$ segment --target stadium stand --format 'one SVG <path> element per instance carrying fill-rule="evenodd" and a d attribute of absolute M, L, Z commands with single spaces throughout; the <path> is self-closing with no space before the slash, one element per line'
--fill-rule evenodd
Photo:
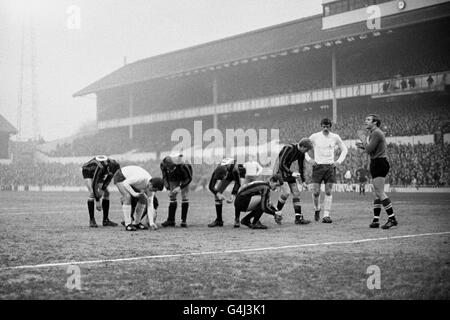
<path fill-rule="evenodd" d="M 446 53 L 450 43 L 449 28 L 450 3 L 383 17 L 383 28 L 375 32 L 367 29 L 365 22 L 349 24 L 330 29 L 322 28 L 322 15 L 314 16 L 138 61 L 113 72 L 74 94 L 78 96 L 95 93 L 97 97 L 97 119 L 100 130 L 94 135 L 81 137 L 43 153 L 52 157 L 75 157 L 102 154 L 126 154 L 132 152 L 150 152 L 159 154 L 171 150 L 180 141 L 171 141 L 171 135 L 177 129 L 185 129 L 194 137 L 193 121 L 202 121 L 203 132 L 217 124 L 217 128 L 223 132 L 227 129 L 279 129 L 280 144 L 295 142 L 320 130 L 320 120 L 324 117 L 333 118 L 333 105 L 330 95 L 324 95 L 332 86 L 332 61 L 336 61 L 336 86 L 352 93 L 337 97 L 337 121 L 332 128 L 345 140 L 356 139 L 356 131 L 362 127 L 365 115 L 372 113 L 381 114 L 382 128 L 387 137 L 407 137 L 430 136 L 443 131 L 442 124 L 450 118 L 449 100 L 450 82 L 446 77 L 450 71 L 450 56 Z M 449 185 L 448 143 L 442 144 L 389 144 L 391 167 L 390 182 L 394 185 L 409 185 L 415 181 L 417 185 Z M 30 183 L 34 184 L 57 183 L 72 185 L 80 184 L 79 166 L 56 164 L 35 164 L 34 170 L 22 168 L 23 164 L 2 165 L 2 184 Z M 303 93 L 309 100 L 259 107 L 234 108 L 234 104 L 260 99 L 292 95 Z M 337 171 L 341 182 L 346 169 L 353 173 L 368 162 L 357 149 L 350 148 L 348 159 Z M 194 185 L 206 185 L 212 170 L 212 165 L 194 165 Z M 210 106 L 228 105 L 232 106 L 232 111 L 213 111 L 206 116 L 201 111 Z M 152 172 L 159 172 L 159 161 L 138 162 Z M 188 108 L 197 112 L 197 116 L 176 114 Z M 370 92 L 360 92 L 358 85 L 375 86 Z M 147 119 L 156 114 L 167 116 L 155 121 Z M 30 180 L 17 179 L 23 172 L 30 176 Z M 314 89 L 322 98 L 313 99 Z M 128 124 L 137 120 L 131 128 Z"/>

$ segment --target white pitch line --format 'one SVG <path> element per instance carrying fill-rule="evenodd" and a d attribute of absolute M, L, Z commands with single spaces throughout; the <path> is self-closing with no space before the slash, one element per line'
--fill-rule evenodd
<path fill-rule="evenodd" d="M 210 251 L 159 255 L 145 256 L 124 258 L 110 259 L 66 262 L 30 265 L 26 265 L 0 268 L 0 271 L 22 269 L 28 269 L 63 266 L 74 265 L 93 264 L 97 264 L 111 262 L 121 262 L 143 260 L 149 259 L 172 258 L 185 257 L 189 256 L 212 255 L 216 254 L 239 253 L 288 249 L 292 249 L 306 247 L 322 246 L 337 245 L 354 244 L 368 242 L 390 240 L 439 235 L 445 235 L 450 234 L 450 230 L 446 232 L 428 233 L 407 235 L 364 239 L 328 242 L 316 243 L 293 245 L 289 245 L 277 247 L 267 247 L 248 249 L 240 249 L 217 251 Z"/>

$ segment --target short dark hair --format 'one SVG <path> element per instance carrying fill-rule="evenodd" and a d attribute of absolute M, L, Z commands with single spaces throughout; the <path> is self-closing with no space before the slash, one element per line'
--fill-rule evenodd
<path fill-rule="evenodd" d="M 155 177 L 150 179 L 150 183 L 151 183 L 153 187 L 160 191 L 162 191 L 164 187 L 164 184 L 163 179 L 162 179 L 158 177 Z"/>
<path fill-rule="evenodd" d="M 326 118 L 322 119 L 320 124 L 321 126 L 324 125 L 329 125 L 331 128 L 332 124 L 332 122 L 329 118 Z"/>
<path fill-rule="evenodd" d="M 273 175 L 272 175 L 269 180 L 269 181 L 281 184 L 283 184 L 283 180 L 281 175 L 277 174 Z"/>
<path fill-rule="evenodd" d="M 313 149 L 313 145 L 312 141 L 308 138 L 303 138 L 298 142 L 298 146 L 300 147 L 304 147 L 308 149 L 306 150 L 310 150 Z"/>
<path fill-rule="evenodd" d="M 372 122 L 375 122 L 378 128 L 379 126 L 380 128 L 381 122 L 381 121 L 380 117 L 376 114 L 370 114 L 366 117 L 372 117 Z"/>

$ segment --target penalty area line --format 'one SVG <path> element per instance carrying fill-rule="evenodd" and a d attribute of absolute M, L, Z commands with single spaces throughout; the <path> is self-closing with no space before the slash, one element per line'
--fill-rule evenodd
<path fill-rule="evenodd" d="M 23 269 L 30 269 L 76 265 L 95 264 L 133 261 L 154 259 L 175 258 L 193 256 L 226 254 L 278 250 L 321 246 L 342 245 L 355 244 L 369 242 L 402 239 L 421 237 L 429 236 L 446 235 L 450 234 L 450 231 L 445 232 L 427 233 L 406 235 L 382 237 L 378 238 L 371 238 L 352 240 L 338 241 L 314 243 L 282 246 L 274 247 L 267 247 L 243 249 L 237 249 L 217 251 L 209 251 L 171 254 L 155 255 L 123 258 L 109 259 L 93 260 L 50 263 L 45 264 L 27 265 L 5 267 L 1 267 L 0 271 Z"/>

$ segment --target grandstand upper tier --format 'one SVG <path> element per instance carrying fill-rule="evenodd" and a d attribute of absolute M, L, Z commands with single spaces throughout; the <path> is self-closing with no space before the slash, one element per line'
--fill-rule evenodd
<path fill-rule="evenodd" d="M 93 142 L 84 138 L 60 149 L 58 154 L 79 155 L 122 152 L 133 149 L 160 151 L 170 147 L 170 135 L 175 128 L 192 129 L 192 120 L 203 120 L 203 128 L 279 128 L 282 142 L 308 135 L 317 128 L 311 126 L 321 115 L 331 116 L 334 96 L 337 100 L 337 123 L 335 127 L 343 137 L 351 137 L 366 111 L 388 110 L 393 112 L 385 122 L 388 135 L 433 134 L 441 120 L 448 119 L 450 56 L 446 53 L 450 43 L 450 3 L 446 1 L 426 1 L 410 0 L 405 2 L 407 7 L 396 6 L 399 1 L 355 0 L 324 1 L 324 14 L 305 18 L 130 63 L 77 92 L 74 96 L 97 94 L 97 120 L 100 131 Z M 354 13 L 362 14 L 366 6 L 374 3 L 391 8 L 381 15 L 380 28 L 370 30 L 366 20 L 356 19 Z M 395 124 L 407 114 L 410 120 L 400 121 L 400 126 Z M 336 19 L 342 23 L 332 26 L 331 18 Z M 347 5 L 348 12 L 341 11 Z"/>

